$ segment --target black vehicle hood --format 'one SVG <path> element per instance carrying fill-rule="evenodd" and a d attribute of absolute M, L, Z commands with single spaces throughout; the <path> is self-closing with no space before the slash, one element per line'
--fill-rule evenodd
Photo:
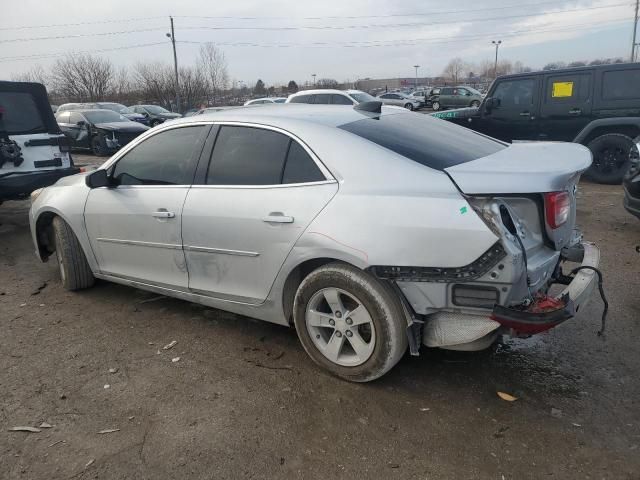
<path fill-rule="evenodd" d="M 479 107 L 468 107 L 464 108 L 450 110 L 440 111 L 431 113 L 430 115 L 435 117 L 447 120 L 454 119 L 462 119 L 466 118 L 477 117 L 479 113 Z"/>
<path fill-rule="evenodd" d="M 129 121 L 127 122 L 114 122 L 100 123 L 93 125 L 97 128 L 104 130 L 120 132 L 141 132 L 145 131 L 150 128 L 137 122 Z"/>

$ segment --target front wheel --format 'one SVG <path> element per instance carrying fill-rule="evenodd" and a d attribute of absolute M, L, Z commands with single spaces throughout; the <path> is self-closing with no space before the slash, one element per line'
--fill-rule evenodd
<path fill-rule="evenodd" d="M 107 155 L 107 151 L 106 146 L 104 139 L 97 135 L 91 139 L 91 149 L 93 154 L 97 156 L 103 156 Z"/>
<path fill-rule="evenodd" d="M 304 279 L 298 289 L 294 304 L 294 321 L 298 336 L 305 350 L 315 362 L 333 374 L 349 381 L 366 382 L 378 378 L 387 372 L 400 360 L 407 347 L 406 324 L 399 301 L 392 290 L 370 275 L 352 266 L 340 263 L 332 263 L 316 269 Z"/>
<path fill-rule="evenodd" d="M 477 100 L 473 100 L 475 101 L 472 101 L 470 105 L 471 107 L 475 107 L 476 108 L 480 106 L 480 102 Z"/>
<path fill-rule="evenodd" d="M 593 156 L 593 160 L 592 164 L 585 174 L 595 182 L 605 184 L 620 184 L 624 176 L 630 165 L 630 159 L 629 154 L 634 144 L 632 139 L 625 134 L 605 134 L 591 141 L 587 146 L 591 151 Z"/>
<path fill-rule="evenodd" d="M 413 104 L 409 103 L 407 103 L 404 105 L 404 109 L 405 108 L 409 110 L 412 111 L 414 108 Z"/>
<path fill-rule="evenodd" d="M 433 103 L 432 101 L 432 110 L 437 111 L 439 111 L 441 107 L 440 108 L 440 103 L 438 101 L 434 101 Z"/>
<path fill-rule="evenodd" d="M 151 128 L 155 127 L 161 123 L 159 120 L 153 120 L 150 122 L 150 126 Z"/>
<path fill-rule="evenodd" d="M 94 284 L 95 279 L 86 259 L 85 255 L 79 242 L 76 236 L 67 223 L 60 217 L 53 218 L 53 225 L 57 260 L 59 268 L 61 280 L 64 288 L 68 290 L 76 290 L 90 287 Z"/>

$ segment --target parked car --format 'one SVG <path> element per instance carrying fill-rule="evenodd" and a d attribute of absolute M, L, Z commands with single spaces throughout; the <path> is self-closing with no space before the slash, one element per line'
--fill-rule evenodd
<path fill-rule="evenodd" d="M 155 105 L 137 105 L 129 107 L 135 113 L 141 114 L 147 118 L 151 127 L 156 126 L 168 120 L 172 120 L 183 117 L 178 113 L 174 113 L 169 111 L 162 107 Z"/>
<path fill-rule="evenodd" d="M 376 100 L 375 98 L 364 92 L 357 90 L 315 89 L 317 90 L 304 90 L 291 95 L 287 98 L 286 103 L 326 104 L 339 105 L 355 105 L 364 102 Z"/>
<path fill-rule="evenodd" d="M 574 142 L 588 146 L 593 155 L 593 164 L 585 174 L 598 183 L 620 184 L 629 167 L 629 154 L 635 137 L 640 135 L 640 64 L 629 63 L 575 68 L 527 73 L 499 77 L 492 85 L 480 107 L 444 112 L 435 115 L 442 118 L 505 141 L 522 140 L 546 140 Z"/>
<path fill-rule="evenodd" d="M 244 103 L 244 106 L 253 105 L 267 104 L 280 103 L 285 103 L 286 101 L 286 97 L 269 97 L 265 98 L 261 98 L 257 99 L 249 100 Z"/>
<path fill-rule="evenodd" d="M 634 145 L 631 149 L 630 154 L 630 166 L 624 178 L 623 183 L 625 195 L 624 200 L 624 206 L 627 211 L 640 219 L 640 136 L 634 139 Z"/>
<path fill-rule="evenodd" d="M 425 107 L 426 106 L 431 108 L 434 100 L 437 100 L 440 94 L 440 92 L 442 87 L 434 87 L 429 90 L 429 91 L 426 97 L 425 103 Z"/>
<path fill-rule="evenodd" d="M 294 324 L 303 347 L 315 362 L 341 378 L 362 382 L 380 377 L 397 363 L 408 347 L 416 355 L 422 343 L 431 347 L 476 350 L 488 347 L 500 332 L 534 333 L 549 329 L 581 312 L 595 282 L 594 271 L 579 271 L 559 296 L 549 297 L 549 286 L 567 281 L 561 269 L 566 259 L 596 268 L 599 249 L 581 241 L 575 229 L 576 183 L 591 161 L 588 149 L 576 144 L 508 144 L 430 117 L 368 102 L 351 108 L 311 105 L 283 105 L 234 109 L 178 120 L 146 132 L 89 175 L 76 176 L 34 194 L 29 219 L 36 251 L 43 261 L 56 254 L 63 286 L 70 291 L 92 286 L 96 277 L 284 325 Z"/>
<path fill-rule="evenodd" d="M 111 110 L 101 109 L 86 109 L 65 111 L 56 115 L 56 119 L 63 133 L 69 137 L 73 148 L 90 150 L 96 155 L 101 156 L 111 154 L 130 142 L 139 135 L 149 129 L 149 127 L 133 121 Z"/>
<path fill-rule="evenodd" d="M 6 200 L 26 198 L 33 190 L 53 184 L 59 179 L 80 172 L 79 168 L 74 166 L 70 153 L 69 140 L 64 136 L 54 118 L 45 87 L 40 83 L 0 81 L 0 203 Z"/>
<path fill-rule="evenodd" d="M 416 110 L 423 106 L 423 103 L 415 98 L 400 92 L 393 93 L 385 93 L 381 94 L 376 98 L 381 102 L 386 105 L 403 107 L 409 110 Z"/>
<path fill-rule="evenodd" d="M 61 105 L 54 113 L 61 113 L 67 111 L 94 109 L 106 109 L 114 111 L 124 116 L 130 120 L 138 122 L 148 126 L 149 120 L 144 116 L 138 113 L 133 112 L 130 108 L 118 103 L 112 102 L 88 102 L 86 103 L 69 103 Z"/>
<path fill-rule="evenodd" d="M 471 107 L 478 108 L 482 101 L 482 94 L 478 91 L 470 87 L 464 86 L 458 87 L 444 87 L 440 88 L 436 98 L 432 98 L 431 102 L 431 106 L 434 111 L 450 108 Z"/>

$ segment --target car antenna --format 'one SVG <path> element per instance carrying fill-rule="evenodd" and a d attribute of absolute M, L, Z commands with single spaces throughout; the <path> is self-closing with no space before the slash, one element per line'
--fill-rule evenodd
<path fill-rule="evenodd" d="M 381 101 L 367 101 L 358 104 L 354 106 L 355 111 L 356 110 L 373 113 L 381 113 L 382 103 Z"/>

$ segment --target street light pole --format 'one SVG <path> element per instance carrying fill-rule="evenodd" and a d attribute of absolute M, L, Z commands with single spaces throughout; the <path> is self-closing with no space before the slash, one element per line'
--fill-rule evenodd
<path fill-rule="evenodd" d="M 316 83 L 316 75 L 315 73 L 311 75 L 313 78 L 313 84 L 315 87 Z"/>
<path fill-rule="evenodd" d="M 497 40 L 499 41 L 492 41 L 492 45 L 493 43 L 495 46 L 495 55 L 494 74 L 494 78 L 497 78 L 498 55 L 498 51 L 499 47 L 501 44 L 502 43 L 501 40 Z"/>
<path fill-rule="evenodd" d="M 415 71 L 415 88 L 417 91 L 418 81 L 418 68 L 421 66 L 417 65 L 414 65 Z"/>
<path fill-rule="evenodd" d="M 180 94 L 177 57 L 175 36 L 174 27 L 174 22 L 173 17 L 170 17 L 171 33 L 167 33 L 166 36 L 170 38 L 172 42 L 173 49 L 174 63 L 175 82 L 176 94 L 176 106 L 179 114 L 181 110 Z"/>

